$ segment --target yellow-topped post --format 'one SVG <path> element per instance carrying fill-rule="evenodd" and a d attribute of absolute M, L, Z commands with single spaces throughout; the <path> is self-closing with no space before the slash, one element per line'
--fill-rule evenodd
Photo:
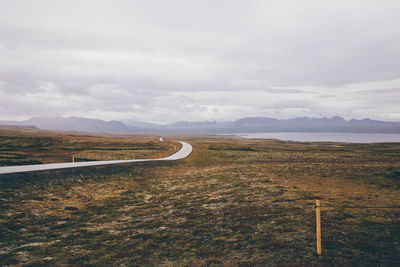
<path fill-rule="evenodd" d="M 320 200 L 316 200 L 316 225 L 317 243 L 317 255 L 319 255 L 320 256 L 322 252 L 321 241 L 321 225 L 320 208 Z"/>

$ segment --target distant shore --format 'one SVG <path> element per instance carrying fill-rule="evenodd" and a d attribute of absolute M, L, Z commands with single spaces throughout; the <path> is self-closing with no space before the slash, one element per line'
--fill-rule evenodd
<path fill-rule="evenodd" d="M 286 141 L 313 142 L 334 142 L 357 143 L 377 143 L 396 142 L 400 142 L 400 134 L 372 133 L 349 133 L 327 132 L 262 132 L 260 133 L 240 133 L 228 134 L 231 136 L 238 136 L 243 137 L 249 139 L 276 139 Z"/>

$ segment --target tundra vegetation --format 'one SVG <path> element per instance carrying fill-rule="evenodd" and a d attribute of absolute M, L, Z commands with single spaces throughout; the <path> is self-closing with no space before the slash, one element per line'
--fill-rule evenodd
<path fill-rule="evenodd" d="M 102 266 L 325 266 L 396 266 L 400 260 L 400 209 L 354 209 L 347 206 L 400 206 L 400 143 L 370 144 L 319 143 L 286 142 L 275 140 L 248 140 L 223 137 L 183 138 L 194 146 L 194 151 L 188 159 L 174 162 L 158 162 L 4 175 L 0 175 L 0 264 L 5 265 L 37 266 L 48 265 L 71 266 L 81 265 Z M 1 165 L 25 164 L 29 162 L 53 162 L 67 160 L 73 155 L 82 160 L 88 160 L 124 157 L 132 151 L 139 157 L 156 157 L 160 154 L 167 155 L 176 143 L 172 138 L 160 143 L 156 137 L 148 138 L 137 136 L 120 138 L 54 134 L 39 132 L 22 132 L 2 131 L 0 139 Z M 315 256 L 315 199 L 320 199 L 323 205 L 335 205 L 331 208 L 322 208 L 322 257 Z"/>

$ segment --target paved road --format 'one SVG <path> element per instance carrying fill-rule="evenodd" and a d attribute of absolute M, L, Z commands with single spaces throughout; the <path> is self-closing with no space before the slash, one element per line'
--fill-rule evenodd
<path fill-rule="evenodd" d="M 3 174 L 27 172 L 46 170 L 63 169 L 68 168 L 72 168 L 94 166 L 106 165 L 138 162 L 161 161 L 166 161 L 179 160 L 188 157 L 191 153 L 193 149 L 189 143 L 184 142 L 180 142 L 182 145 L 181 149 L 175 153 L 167 157 L 154 159 L 146 159 L 122 160 L 98 161 L 67 163 L 41 164 L 33 165 L 12 166 L 8 167 L 0 167 L 0 175 Z"/>

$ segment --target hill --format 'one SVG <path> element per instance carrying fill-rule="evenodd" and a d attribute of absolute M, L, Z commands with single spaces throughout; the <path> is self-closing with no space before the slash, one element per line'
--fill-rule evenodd
<path fill-rule="evenodd" d="M 400 133 L 400 123 L 372 120 L 367 118 L 359 120 L 355 119 L 347 120 L 339 116 L 335 116 L 330 118 L 325 117 L 321 118 L 300 117 L 289 119 L 279 119 L 264 117 L 251 117 L 243 118 L 233 121 L 220 122 L 216 121 L 181 121 L 169 124 L 159 124 L 143 122 L 134 122 L 126 123 L 114 120 L 110 121 L 86 118 L 74 117 L 67 118 L 61 117 L 36 117 L 23 121 L 0 121 L 0 125 L 31 126 L 46 130 L 68 131 L 91 132 L 124 133 L 150 132 L 165 133 L 190 133 L 213 134 L 247 133 L 264 132 L 342 132 L 365 133 Z"/>
<path fill-rule="evenodd" d="M 25 126 L 33 126 L 45 130 L 67 131 L 90 132 L 107 132 L 111 133 L 136 132 L 137 128 L 132 126 L 128 126 L 122 122 L 113 120 L 111 121 L 107 121 L 95 119 L 75 117 L 63 118 L 65 117 L 35 117 L 30 119 L 22 121 L 0 121 L 0 124 L 4 125 Z"/>

